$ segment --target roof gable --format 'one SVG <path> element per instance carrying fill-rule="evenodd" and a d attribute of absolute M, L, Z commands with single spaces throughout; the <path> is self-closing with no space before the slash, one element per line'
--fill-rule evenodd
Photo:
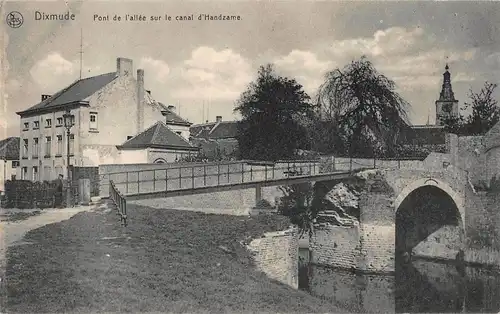
<path fill-rule="evenodd" d="M 167 106 L 160 102 L 157 103 L 164 109 L 162 109 L 162 113 L 165 117 L 166 124 L 169 125 L 169 124 L 176 125 L 190 126 L 193 124 L 185 119 L 184 119 L 174 112 L 167 107 Z"/>
<path fill-rule="evenodd" d="M 86 99 L 111 82 L 117 77 L 115 72 L 109 73 L 78 80 L 70 85 L 54 94 L 53 96 L 25 110 L 18 113 L 19 115 L 46 110 L 53 110 L 58 109 L 66 105 L 84 101 Z"/>
<path fill-rule="evenodd" d="M 223 121 L 219 122 L 215 122 L 192 126 L 190 130 L 192 137 L 205 138 L 215 139 L 232 138 L 236 138 L 238 133 L 238 121 Z"/>
<path fill-rule="evenodd" d="M 9 137 L 5 139 L 0 141 L 0 159 L 5 160 L 19 160 L 20 138 L 18 137 Z"/>
<path fill-rule="evenodd" d="M 446 143 L 446 131 L 443 127 L 439 126 L 410 126 L 403 128 L 402 135 L 401 133 L 399 139 L 403 144 L 418 145 L 437 145 Z"/>
<path fill-rule="evenodd" d="M 119 148 L 131 149 L 132 148 L 175 148 L 182 149 L 197 150 L 197 148 L 193 146 L 181 136 L 172 131 L 164 122 L 160 121 L 155 124 L 149 128 L 123 143 Z"/>

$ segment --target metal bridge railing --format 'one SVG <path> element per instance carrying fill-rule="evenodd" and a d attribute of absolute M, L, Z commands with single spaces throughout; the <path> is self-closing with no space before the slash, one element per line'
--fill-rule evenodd
<path fill-rule="evenodd" d="M 116 187 L 113 181 L 111 179 L 109 182 L 109 196 L 111 200 L 112 200 L 116 207 L 118 215 L 120 216 L 120 220 L 123 226 L 127 226 L 127 202 L 125 197 Z"/>
<path fill-rule="evenodd" d="M 223 164 L 212 164 L 174 167 L 162 169 L 140 170 L 110 173 L 104 175 L 103 180 L 114 183 L 110 190 L 119 191 L 125 195 L 154 192 L 165 192 L 191 189 L 257 182 L 265 182 L 294 177 L 304 177 L 336 172 L 334 161 L 321 162 L 286 161 L 274 162 L 250 162 Z M 339 171 L 349 171 L 343 169 Z"/>

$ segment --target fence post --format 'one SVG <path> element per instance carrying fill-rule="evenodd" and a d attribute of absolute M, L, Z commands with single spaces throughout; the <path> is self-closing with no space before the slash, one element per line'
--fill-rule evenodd
<path fill-rule="evenodd" d="M 267 181 L 268 177 L 267 165 L 265 165 L 265 181 Z"/>
<path fill-rule="evenodd" d="M 275 178 L 275 164 L 276 166 L 275 162 L 272 167 L 272 180 L 276 179 Z"/>
<path fill-rule="evenodd" d="M 253 167 L 254 166 L 250 165 L 250 178 L 251 176 L 250 181 L 253 181 Z"/>
<path fill-rule="evenodd" d="M 376 166 L 376 157 L 374 157 L 373 167 L 375 170 Z"/>
<path fill-rule="evenodd" d="M 156 177 L 156 170 L 153 170 L 153 191 L 157 190 L 156 189 L 155 187 Z"/>
<path fill-rule="evenodd" d="M 139 194 L 140 190 L 140 179 L 139 181 L 140 177 L 140 171 L 138 171 L 137 174 L 138 175 L 137 180 L 138 191 L 137 191 Z"/>
<path fill-rule="evenodd" d="M 240 182 L 244 183 L 244 165 L 245 164 L 241 163 L 241 167 L 242 181 Z"/>
<path fill-rule="evenodd" d="M 124 199 L 124 205 L 123 209 L 124 215 L 124 225 L 126 228 L 127 224 L 127 206 L 126 199 Z"/>
<path fill-rule="evenodd" d="M 400 159 L 398 159 L 398 169 L 402 168 L 401 167 L 400 163 L 401 163 Z"/>
<path fill-rule="evenodd" d="M 128 174 L 130 173 L 126 172 L 126 192 L 128 195 L 129 191 L 129 183 L 128 185 L 129 181 L 129 177 Z"/>
<path fill-rule="evenodd" d="M 313 164 L 309 163 L 309 175 L 312 175 L 312 165 Z"/>
<path fill-rule="evenodd" d="M 182 167 L 177 168 L 179 169 L 179 189 L 181 189 L 182 185 L 181 175 L 182 169 Z"/>
<path fill-rule="evenodd" d="M 228 164 L 228 175 L 227 178 L 229 184 L 230 182 L 230 176 L 229 178 L 230 174 L 230 164 Z"/>
<path fill-rule="evenodd" d="M 195 169 L 194 165 L 191 169 L 192 169 L 191 173 L 192 181 L 192 189 L 194 189 L 195 185 L 194 178 L 195 180 L 194 173 L 194 167 Z"/>
<path fill-rule="evenodd" d="M 207 166 L 203 165 L 204 177 L 204 186 L 206 186 L 206 167 Z"/>
<path fill-rule="evenodd" d="M 166 188 L 165 186 L 165 191 L 168 191 L 168 168 L 166 168 L 165 171 L 165 176 L 166 176 L 165 180 Z"/>
<path fill-rule="evenodd" d="M 349 168 L 351 172 L 352 170 L 353 161 L 352 163 L 352 157 L 350 157 L 350 168 Z"/>
<path fill-rule="evenodd" d="M 220 164 L 217 164 L 217 185 L 220 185 Z"/>

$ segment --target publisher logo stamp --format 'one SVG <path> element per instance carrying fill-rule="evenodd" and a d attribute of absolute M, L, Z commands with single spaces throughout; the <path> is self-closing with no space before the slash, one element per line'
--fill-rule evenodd
<path fill-rule="evenodd" d="M 6 22 L 9 27 L 14 28 L 18 28 L 21 26 L 22 26 L 24 20 L 22 15 L 21 13 L 16 11 L 11 11 L 13 12 L 8 13 L 6 17 Z"/>

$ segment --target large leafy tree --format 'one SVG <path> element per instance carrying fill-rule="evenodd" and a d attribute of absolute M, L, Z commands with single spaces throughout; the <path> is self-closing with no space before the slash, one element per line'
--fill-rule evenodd
<path fill-rule="evenodd" d="M 443 123 L 448 131 L 454 133 L 461 135 L 482 135 L 489 131 L 500 119 L 500 108 L 497 101 L 494 97 L 494 94 L 497 84 L 486 82 L 479 92 L 475 92 L 470 89 L 468 95 L 469 101 L 465 102 L 462 111 L 470 112 L 467 114 L 460 113 L 458 116 L 443 117 Z"/>
<path fill-rule="evenodd" d="M 323 126 L 320 129 L 319 139 L 323 139 L 323 146 L 329 146 L 335 153 L 353 156 L 365 156 L 369 154 L 382 155 L 394 155 L 398 149 L 397 136 L 407 124 L 406 111 L 409 105 L 395 90 L 396 86 L 394 82 L 378 72 L 373 65 L 365 56 L 360 59 L 353 61 L 342 69 L 336 69 L 327 73 L 325 81 L 320 87 L 317 98 L 317 102 Z M 332 136 L 328 137 L 324 132 L 325 127 Z"/>
<path fill-rule="evenodd" d="M 273 161 L 281 159 L 288 159 L 293 158 L 297 148 L 307 149 L 308 142 L 307 131 L 303 122 L 307 120 L 312 111 L 312 107 L 309 96 L 303 91 L 303 87 L 293 79 L 280 76 L 275 73 L 272 65 L 260 66 L 256 81 L 251 83 L 248 88 L 241 96 L 237 103 L 235 110 L 241 114 L 242 118 L 238 126 L 238 141 L 240 157 L 244 159 L 265 160 Z"/>

